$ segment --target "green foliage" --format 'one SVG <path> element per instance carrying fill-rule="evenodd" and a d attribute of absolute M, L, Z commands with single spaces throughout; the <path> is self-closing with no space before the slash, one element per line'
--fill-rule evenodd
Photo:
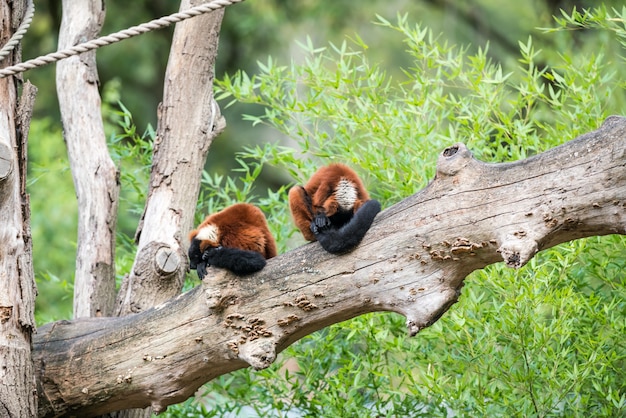
<path fill-rule="evenodd" d="M 118 226 L 116 236 L 116 277 L 119 285 L 124 276 L 130 272 L 136 253 L 136 245 L 134 236 L 143 211 L 147 192 L 155 132 L 149 124 L 143 134 L 139 134 L 129 110 L 119 101 L 113 106 L 114 101 L 118 99 L 119 83 L 110 83 L 105 90 L 103 95 L 104 101 L 103 112 L 110 130 L 117 129 L 109 135 L 108 146 L 112 158 L 120 173 L 120 190 Z"/>
<path fill-rule="evenodd" d="M 326 328 L 289 347 L 272 367 L 256 373 L 245 369 L 214 380 L 206 386 L 206 395 L 167 411 L 166 416 L 337 416 L 619 416 L 626 413 L 626 268 L 623 256 L 626 239 L 620 235 L 574 241 L 542 252 L 521 270 L 507 269 L 500 263 L 468 276 L 460 301 L 441 320 L 412 339 L 407 338 L 403 319 L 396 314 L 369 314 Z M 245 117 L 255 125 L 268 126 L 283 134 L 285 138 L 242 152 L 242 182 L 206 177 L 215 198 L 250 199 L 249 183 L 264 163 L 286 171 L 301 183 L 320 165 L 335 160 L 345 161 L 357 168 L 374 196 L 387 206 L 420 189 L 432 178 L 437 152 L 456 141 L 463 141 L 481 159 L 495 162 L 516 160 L 549 149 L 597 127 L 609 113 L 620 113 L 624 85 L 613 76 L 621 70 L 601 53 L 579 55 L 573 52 L 585 39 L 565 43 L 556 60 L 552 56 L 546 65 L 544 54 L 535 48 L 532 36 L 519 44 L 520 54 L 516 67 L 491 62 L 487 47 L 474 52 L 447 44 L 425 27 L 410 25 L 404 16 L 395 24 L 379 17 L 379 30 L 393 30 L 401 36 L 413 65 L 392 78 L 384 67 L 369 59 L 367 45 L 358 37 L 334 46 L 316 47 L 311 40 L 301 45 L 303 56 L 288 65 L 279 65 L 271 59 L 259 64 L 259 73 L 253 76 L 241 72 L 218 81 L 220 99 L 262 105 L 262 114 Z M 287 229 L 288 215 L 282 211 L 271 214 L 270 225 Z M 285 206 L 284 188 L 265 207 Z M 613 33 L 622 38 L 625 29 L 617 26 Z"/>
<path fill-rule="evenodd" d="M 558 26 L 555 28 L 546 28 L 547 32 L 557 31 L 567 29 L 581 30 L 584 29 L 597 29 L 612 32 L 623 48 L 626 48 L 626 21 L 623 16 L 626 16 L 626 6 L 622 6 L 621 11 L 614 7 L 609 11 L 605 5 L 599 5 L 601 6 L 591 9 L 576 10 L 575 6 L 571 13 L 561 12 L 561 16 L 554 19 Z"/>
<path fill-rule="evenodd" d="M 39 324 L 58 319 L 71 318 L 73 289 L 73 276 L 77 230 L 77 204 L 73 189 L 73 183 L 65 146 L 60 129 L 53 124 L 50 118 L 32 120 L 29 135 L 29 155 L 30 159 L 27 188 L 31 201 L 31 230 L 33 238 L 33 259 L 39 296 L 36 300 L 36 319 Z"/>

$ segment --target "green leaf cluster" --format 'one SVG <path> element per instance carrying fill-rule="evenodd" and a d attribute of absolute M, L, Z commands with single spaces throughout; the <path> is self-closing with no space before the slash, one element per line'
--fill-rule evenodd
<path fill-rule="evenodd" d="M 41 324 L 53 320 L 71 318 L 73 290 L 73 276 L 67 276 L 60 272 L 73 270 L 76 257 L 68 256 L 76 253 L 77 215 L 77 202 L 74 193 L 72 177 L 67 158 L 67 153 L 60 129 L 56 127 L 50 117 L 33 120 L 30 127 L 28 149 L 29 157 L 27 190 L 31 197 L 31 233 L 33 237 L 33 260 L 39 296 L 36 300 L 36 321 Z"/>

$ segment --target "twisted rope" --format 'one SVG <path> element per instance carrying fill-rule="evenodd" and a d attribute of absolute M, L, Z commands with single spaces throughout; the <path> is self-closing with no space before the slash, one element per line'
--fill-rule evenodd
<path fill-rule="evenodd" d="M 14 75 L 25 71 L 59 61 L 63 59 L 96 49 L 105 46 L 148 32 L 164 28 L 193 17 L 219 9 L 224 8 L 230 5 L 242 2 L 245 0 L 213 0 L 207 3 L 190 8 L 190 9 L 167 16 L 105 36 L 68 48 L 35 58 L 19 64 L 0 70 L 0 78 L 4 78 L 10 75 Z"/>
<path fill-rule="evenodd" d="M 18 29 L 4 47 L 0 51 L 0 61 L 4 60 L 10 53 L 23 37 L 32 22 L 33 17 L 35 9 L 33 0 L 29 0 L 26 11 L 25 11 L 23 20 L 21 24 Z"/>

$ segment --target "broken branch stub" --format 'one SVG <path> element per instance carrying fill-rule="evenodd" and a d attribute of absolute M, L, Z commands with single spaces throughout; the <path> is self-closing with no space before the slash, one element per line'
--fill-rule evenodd
<path fill-rule="evenodd" d="M 191 396 L 200 385 L 220 375 L 245 367 L 263 368 L 272 363 L 279 352 L 302 337 L 331 324 L 369 312 L 390 311 L 405 315 L 410 336 L 438 320 L 459 297 L 464 278 L 472 271 L 503 260 L 511 267 L 520 268 L 538 251 L 566 241 L 589 236 L 626 233 L 626 118 L 611 117 L 597 130 L 535 157 L 513 163 L 487 164 L 476 160 L 465 146 L 457 143 L 440 154 L 435 179 L 422 191 L 381 212 L 361 244 L 350 254 L 335 256 L 323 251 L 318 243 L 311 243 L 270 260 L 262 272 L 239 278 L 223 270 L 211 269 L 200 286 L 159 306 L 125 317 L 58 322 L 41 328 L 35 338 L 34 351 L 38 370 L 40 417 L 63 413 L 88 416 L 120 409 L 152 406 L 156 413 Z"/>

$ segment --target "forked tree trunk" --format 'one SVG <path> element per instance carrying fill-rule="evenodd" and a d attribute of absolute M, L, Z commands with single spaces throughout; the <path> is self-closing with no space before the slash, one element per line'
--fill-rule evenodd
<path fill-rule="evenodd" d="M 32 263 L 32 249 L 30 231 L 30 209 L 28 196 L 26 192 L 26 168 L 27 138 L 36 89 L 28 83 L 23 86 L 21 102 L 18 108 L 18 79 L 14 77 L 0 79 L 0 417 L 34 417 L 37 410 L 33 364 L 31 356 L 31 344 L 34 327 L 34 304 L 36 291 Z M 0 3 L 0 45 L 5 45 L 23 18 L 26 1 L 4 2 Z M 19 49 L 5 59 L 9 65 L 20 60 Z"/>
<path fill-rule="evenodd" d="M 180 23 L 176 27 L 165 79 L 164 98 L 159 110 L 159 124 L 155 143 L 149 193 L 143 218 L 137 232 L 138 250 L 132 270 L 124 280 L 114 309 L 113 302 L 115 287 L 114 248 L 119 189 L 118 174 L 108 153 L 101 117 L 95 51 L 61 61 L 57 67 L 57 88 L 72 171 L 79 204 L 79 222 L 74 304 L 74 317 L 124 315 L 145 310 L 172 297 L 180 292 L 188 266 L 186 256 L 186 231 L 190 230 L 196 202 L 191 196 L 197 196 L 201 174 L 211 142 L 226 125 L 213 98 L 212 86 L 220 27 L 224 11 L 222 9 Z M 76 3 L 64 0 L 59 47 L 65 48 L 93 38 L 99 33 L 105 14 L 103 0 L 91 0 Z M 117 413 L 117 417 L 133 417 L 150 416 L 150 411 L 134 410 Z M 205 2 L 201 0 L 182 0 L 181 11 Z"/>
<path fill-rule="evenodd" d="M 610 117 L 600 129 L 537 156 L 508 164 L 486 164 L 476 160 L 462 143 L 443 150 L 438 162 L 436 178 L 422 191 L 380 213 L 361 245 L 352 253 L 336 257 L 325 252 L 314 242 L 270 260 L 263 271 L 242 279 L 212 268 L 202 285 L 159 306 L 130 316 L 58 322 L 40 328 L 34 347 L 38 373 L 40 416 L 63 414 L 87 416 L 124 408 L 152 406 L 156 413 L 191 396 L 200 385 L 220 375 L 249 365 L 258 369 L 270 366 L 279 351 L 315 330 L 368 312 L 391 311 L 406 315 L 409 335 L 414 335 L 437 320 L 459 298 L 464 278 L 472 271 L 502 260 L 510 267 L 519 268 L 541 250 L 563 242 L 589 236 L 626 233 L 626 118 Z"/>

